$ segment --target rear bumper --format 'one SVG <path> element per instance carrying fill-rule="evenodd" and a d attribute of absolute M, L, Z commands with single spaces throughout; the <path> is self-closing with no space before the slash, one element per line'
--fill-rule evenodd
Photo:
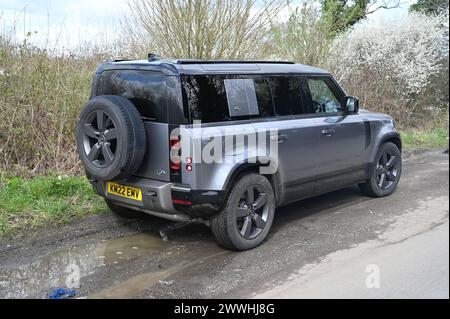
<path fill-rule="evenodd" d="M 142 202 L 107 193 L 106 182 L 94 180 L 89 180 L 97 194 L 109 200 L 114 201 L 115 204 L 140 211 L 148 214 L 175 221 L 186 221 L 197 217 L 207 218 L 213 216 L 221 207 L 223 200 L 223 192 L 191 190 L 190 188 L 172 183 L 159 181 L 150 179 L 133 177 L 125 180 L 114 181 L 120 184 L 141 189 L 142 193 Z M 176 204 L 182 202 L 185 204 Z"/>
<path fill-rule="evenodd" d="M 142 202 L 107 193 L 106 182 L 94 180 L 90 180 L 91 183 L 96 193 L 105 198 L 112 201 L 117 205 L 133 209 L 151 215 L 175 221 L 186 221 L 191 219 L 191 217 L 183 213 L 178 212 L 174 207 L 172 201 L 171 188 L 173 184 L 149 179 L 135 178 L 128 178 L 130 179 L 117 181 L 120 184 L 139 188 L 142 192 Z"/>

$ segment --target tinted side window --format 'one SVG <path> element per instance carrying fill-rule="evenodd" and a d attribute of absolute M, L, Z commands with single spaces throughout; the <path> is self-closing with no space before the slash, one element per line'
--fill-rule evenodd
<path fill-rule="evenodd" d="M 343 109 L 342 99 L 341 95 L 338 90 L 330 79 L 324 78 L 308 78 L 308 86 L 311 96 L 314 109 L 314 112 L 319 113 L 334 113 L 341 112 Z"/>
<path fill-rule="evenodd" d="M 176 96 L 172 96 L 168 93 L 166 85 L 166 77 L 161 73 L 148 71 L 126 70 L 116 70 L 112 71 L 106 71 L 102 73 L 98 83 L 96 95 L 118 95 L 129 99 L 137 108 L 142 117 L 151 121 L 166 123 L 168 122 L 168 112 L 167 114 L 168 101 L 177 100 Z"/>
<path fill-rule="evenodd" d="M 207 123 L 231 120 L 228 110 L 228 105 L 223 78 L 216 76 L 187 76 L 182 79 L 182 84 L 188 108 L 190 113 L 191 121 L 198 120 Z"/>
<path fill-rule="evenodd" d="M 257 100 L 259 112 L 259 118 L 268 117 L 273 117 L 275 114 L 272 97 L 268 80 L 262 79 L 254 79 L 254 84 Z"/>
<path fill-rule="evenodd" d="M 230 76 L 214 75 L 212 76 L 186 76 L 182 77 L 182 82 L 183 92 L 190 115 L 191 121 L 198 120 L 207 123 L 272 116 L 274 115 L 270 90 L 268 84 L 265 80 L 247 77 L 238 78 Z"/>
<path fill-rule="evenodd" d="M 293 115 L 302 114 L 301 97 L 301 83 L 298 79 L 291 77 L 278 77 L 269 79 L 269 81 L 277 115 L 283 116 L 284 115 Z"/>

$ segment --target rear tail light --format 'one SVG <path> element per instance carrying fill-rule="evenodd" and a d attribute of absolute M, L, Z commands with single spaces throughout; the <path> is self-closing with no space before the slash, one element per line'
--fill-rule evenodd
<path fill-rule="evenodd" d="M 171 137 L 170 142 L 170 166 L 172 173 L 178 173 L 181 169 L 181 159 L 180 155 L 181 155 L 180 137 L 178 136 L 176 137 Z"/>

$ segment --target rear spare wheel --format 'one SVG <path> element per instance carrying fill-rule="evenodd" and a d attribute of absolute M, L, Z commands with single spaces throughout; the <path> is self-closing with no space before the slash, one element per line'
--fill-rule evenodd
<path fill-rule="evenodd" d="M 144 125 L 139 113 L 133 103 L 124 97 L 106 95 L 92 98 L 81 111 L 76 132 L 77 147 L 80 158 L 87 172 L 94 177 L 104 181 L 129 177 L 140 167 L 145 153 L 146 137 Z"/>

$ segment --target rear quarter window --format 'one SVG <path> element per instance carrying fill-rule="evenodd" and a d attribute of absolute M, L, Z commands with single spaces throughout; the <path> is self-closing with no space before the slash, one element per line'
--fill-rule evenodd
<path fill-rule="evenodd" d="M 209 123 L 275 116 L 274 115 L 270 88 L 266 80 L 249 76 L 206 75 L 200 75 L 198 76 L 186 76 L 182 77 L 182 85 L 185 102 L 191 121 L 200 121 L 204 123 Z"/>
<path fill-rule="evenodd" d="M 96 90 L 96 95 L 117 95 L 122 96 L 130 100 L 137 108 L 144 120 L 164 123 L 168 123 L 168 105 L 177 103 L 177 96 L 173 96 L 172 90 L 167 90 L 166 77 L 163 73 L 149 71 L 129 70 L 113 70 L 103 72 L 99 79 Z"/>

